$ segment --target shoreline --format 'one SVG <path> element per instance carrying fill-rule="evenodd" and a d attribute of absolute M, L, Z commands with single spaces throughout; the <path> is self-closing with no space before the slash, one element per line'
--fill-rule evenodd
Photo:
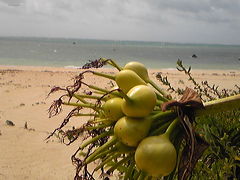
<path fill-rule="evenodd" d="M 85 70 L 78 67 L 72 66 L 74 67 L 68 66 L 61 67 L 49 66 L 36 66 L 10 65 L 0 65 L 0 70 L 17 70 L 36 71 L 53 71 L 53 72 L 57 71 L 61 71 L 65 72 L 69 71 L 74 72 L 74 71 L 79 72 L 77 71 Z M 192 72 L 200 73 L 201 72 L 219 72 L 219 73 L 223 72 L 228 73 L 226 72 L 232 73 L 230 72 L 240 73 L 240 70 L 238 69 L 196 69 L 192 68 L 191 71 Z M 165 72 L 169 71 L 174 72 L 180 72 L 175 68 L 148 68 L 149 71 L 154 71 L 152 72 L 161 71 Z M 115 69 L 111 67 L 102 67 L 100 68 L 92 68 L 93 70 L 100 71 L 102 70 L 107 71 L 115 71 Z"/>

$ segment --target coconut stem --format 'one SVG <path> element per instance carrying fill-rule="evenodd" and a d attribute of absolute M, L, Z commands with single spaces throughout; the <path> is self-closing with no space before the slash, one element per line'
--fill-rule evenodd
<path fill-rule="evenodd" d="M 112 121 L 106 118 L 96 118 L 93 120 L 89 122 L 93 124 L 98 123 L 107 123 Z"/>
<path fill-rule="evenodd" d="M 164 112 L 160 111 L 160 112 L 151 116 L 151 119 L 155 120 L 160 119 L 158 120 L 164 119 L 169 116 L 174 114 L 173 113 L 173 112 L 169 110 L 170 111 L 166 111 Z"/>
<path fill-rule="evenodd" d="M 171 123 L 171 121 L 167 122 L 159 127 L 160 128 L 156 129 L 149 134 L 150 135 L 152 136 L 161 134 L 168 128 Z"/>
<path fill-rule="evenodd" d="M 135 163 L 133 160 L 130 162 L 130 164 L 126 173 L 124 177 L 124 180 L 130 180 L 132 177 L 132 173 L 134 169 Z"/>
<path fill-rule="evenodd" d="M 118 139 L 114 136 L 113 135 L 112 139 L 111 139 L 104 144 L 98 148 L 86 159 L 85 163 L 88 164 L 88 162 L 92 160 L 93 158 L 101 152 L 107 149 L 115 144 L 116 144 L 117 140 Z"/>
<path fill-rule="evenodd" d="M 141 171 L 136 171 L 133 176 L 133 180 L 137 180 L 141 173 Z"/>
<path fill-rule="evenodd" d="M 114 123 L 112 122 L 108 124 L 103 124 L 95 126 L 85 127 L 86 130 L 90 130 L 99 129 L 105 128 L 110 126 Z"/>
<path fill-rule="evenodd" d="M 102 152 L 96 156 L 95 155 L 95 159 L 94 157 L 91 162 L 87 162 L 90 163 L 100 158 L 102 158 L 108 155 L 116 152 L 117 148 L 115 146 L 114 148 L 108 149 Z"/>
<path fill-rule="evenodd" d="M 232 96 L 215 100 L 204 103 L 204 109 L 198 109 L 195 111 L 195 115 L 197 116 L 201 116 L 215 114 L 215 113 L 224 112 L 240 108 L 240 94 Z"/>
<path fill-rule="evenodd" d="M 88 102 L 78 95 L 75 94 L 71 95 L 82 102 L 82 103 L 87 104 L 88 104 Z"/>
<path fill-rule="evenodd" d="M 168 101 L 167 94 L 155 84 L 155 82 L 150 79 L 149 80 L 149 84 L 151 84 L 159 93 L 163 95 L 162 100 L 166 101 L 164 102 Z"/>
<path fill-rule="evenodd" d="M 92 116 L 97 117 L 97 115 L 93 113 L 81 114 L 83 113 L 76 113 L 78 114 L 74 114 L 74 116 Z"/>
<path fill-rule="evenodd" d="M 109 162 L 113 159 L 117 158 L 122 154 L 120 153 L 116 152 L 118 153 L 114 153 L 112 156 L 112 154 L 105 160 L 93 170 L 96 171 L 103 167 L 103 166 Z"/>
<path fill-rule="evenodd" d="M 104 101 L 106 101 L 106 99 L 101 97 L 101 96 L 87 95 L 74 94 L 73 96 L 78 99 L 80 100 L 81 99 L 86 98 L 91 99 L 95 99 L 99 100 L 100 99 Z"/>
<path fill-rule="evenodd" d="M 85 83 L 84 82 L 85 85 L 92 89 L 105 93 L 110 93 L 111 92 L 111 95 L 112 94 L 119 97 L 119 94 L 116 92 L 112 92 L 111 91 L 97 87 L 98 86 L 89 85 Z"/>
<path fill-rule="evenodd" d="M 125 157 L 115 164 L 110 168 L 107 170 L 107 173 L 110 174 L 111 173 L 121 165 L 125 163 L 133 157 L 133 154 L 130 155 L 126 157 Z"/>
<path fill-rule="evenodd" d="M 93 74 L 99 76 L 104 77 L 108 79 L 115 80 L 115 76 L 103 73 L 92 71 Z"/>
<path fill-rule="evenodd" d="M 97 107 L 95 105 L 91 104 L 87 103 L 89 104 L 74 103 L 70 102 L 64 102 L 61 104 L 72 106 L 83 107 L 95 109 Z"/>
<path fill-rule="evenodd" d="M 158 114 L 154 115 L 155 117 L 154 122 L 153 120 L 153 125 L 151 126 L 155 127 L 159 127 L 163 125 L 167 122 L 170 122 L 177 117 L 177 114 L 175 112 L 171 111 L 165 111 L 167 112 L 163 112 L 159 113 L 159 116 Z"/>
<path fill-rule="evenodd" d="M 91 139 L 83 143 L 80 147 L 82 149 L 89 145 L 89 144 L 93 143 L 102 138 L 110 135 L 114 132 L 110 130 L 111 131 L 104 132 L 99 135 L 94 137 Z"/>
<path fill-rule="evenodd" d="M 137 180 L 144 180 L 147 175 L 145 172 L 141 171 L 140 175 Z"/>
<path fill-rule="evenodd" d="M 118 69 L 120 72 L 123 68 L 118 65 L 115 61 L 111 59 L 107 59 L 107 63 Z"/>
<path fill-rule="evenodd" d="M 240 107 L 240 94 L 232 96 L 215 100 L 204 103 L 204 108 L 200 109 L 196 109 L 195 111 L 195 115 L 196 117 L 200 117 L 202 116 L 216 114 L 216 113 L 230 111 L 235 109 L 239 109 Z M 167 111 L 167 114 L 170 115 L 177 115 L 175 112 L 171 111 Z M 161 116 L 161 112 L 154 115 L 152 116 Z"/>
<path fill-rule="evenodd" d="M 87 86 L 92 89 L 100 91 L 105 93 L 109 93 L 111 91 L 104 89 L 100 88 L 96 86 L 84 84 Z"/>
<path fill-rule="evenodd" d="M 98 106 L 89 103 L 87 104 L 78 103 L 66 102 L 61 103 L 65 105 L 66 105 L 79 107 L 90 108 L 98 112 L 100 111 L 98 110 L 102 108 L 100 107 L 96 107 Z"/>
<path fill-rule="evenodd" d="M 176 118 L 169 126 L 166 131 L 165 134 L 168 138 L 169 138 L 172 133 L 179 122 L 179 118 Z"/>

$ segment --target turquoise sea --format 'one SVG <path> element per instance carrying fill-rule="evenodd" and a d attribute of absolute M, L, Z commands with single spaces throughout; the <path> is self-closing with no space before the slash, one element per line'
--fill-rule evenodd
<path fill-rule="evenodd" d="M 193 69 L 235 69 L 240 70 L 240 45 L 229 45 L 207 44 L 196 44 L 178 43 L 156 42 L 130 41 L 95 40 L 58 38 L 37 38 L 15 37 L 0 37 L 0 65 L 48 66 L 59 67 L 80 67 L 90 60 L 94 60 L 102 57 L 114 59 L 121 65 L 123 65 L 129 61 L 139 61 L 145 64 L 149 68 L 175 68 L 177 59 L 181 59 L 185 65 L 192 66 Z M 198 57 L 196 58 L 191 57 L 194 53 Z"/>

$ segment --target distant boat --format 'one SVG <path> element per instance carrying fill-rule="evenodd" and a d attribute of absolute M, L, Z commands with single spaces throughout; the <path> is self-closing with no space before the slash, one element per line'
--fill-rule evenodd
<path fill-rule="evenodd" d="M 192 58 L 197 58 L 197 56 L 198 55 L 194 54 L 193 53 Z"/>

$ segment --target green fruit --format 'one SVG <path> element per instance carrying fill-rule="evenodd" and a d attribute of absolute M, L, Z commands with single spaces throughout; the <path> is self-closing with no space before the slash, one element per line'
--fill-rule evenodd
<path fill-rule="evenodd" d="M 149 82 L 149 78 L 147 68 L 144 66 L 145 65 L 139 62 L 132 61 L 132 62 L 127 63 L 124 67 L 123 69 L 126 69 L 134 71 L 134 72 L 146 82 Z"/>
<path fill-rule="evenodd" d="M 159 136 L 154 136 L 148 137 L 141 141 L 141 142 L 138 146 L 135 153 L 135 160 L 137 167 L 141 170 L 145 172 L 150 176 L 157 177 L 166 176 L 170 174 L 174 169 L 176 165 L 177 157 L 176 149 L 170 141 L 167 135 L 164 134 Z"/>
<path fill-rule="evenodd" d="M 168 96 L 156 83 L 149 78 L 148 71 L 146 67 L 141 63 L 139 62 L 133 62 L 135 61 L 127 63 L 123 69 L 125 70 L 129 69 L 127 70 L 131 70 L 133 71 L 147 83 L 151 84 L 161 95 L 158 95 L 158 97 L 160 100 L 167 101 L 169 97 Z"/>
<path fill-rule="evenodd" d="M 152 120 L 147 118 L 133 118 L 125 116 L 118 120 L 114 127 L 114 134 L 118 139 L 119 141 L 128 146 L 135 147 L 139 144 L 140 141 L 148 135 L 149 129 L 151 125 Z"/>
<path fill-rule="evenodd" d="M 125 115 L 131 117 L 144 117 L 149 115 L 153 110 L 156 104 L 156 99 L 157 101 L 156 95 L 153 89 L 145 85 L 139 85 L 134 87 L 127 93 L 127 97 L 128 95 L 129 99 L 124 99 L 122 106 L 122 110 Z"/>
<path fill-rule="evenodd" d="M 104 116 L 110 120 L 112 121 L 116 121 L 125 115 L 123 114 L 122 109 L 121 107 L 123 103 L 123 99 L 121 98 L 116 97 L 111 99 L 110 99 L 105 102 L 102 107 L 104 112 Z"/>
<path fill-rule="evenodd" d="M 134 71 L 128 70 L 123 70 L 119 72 L 118 72 L 115 77 L 115 80 L 119 88 L 125 93 L 126 93 L 132 88 L 137 85 L 146 85 L 146 84 L 143 79 L 140 78 Z"/>

